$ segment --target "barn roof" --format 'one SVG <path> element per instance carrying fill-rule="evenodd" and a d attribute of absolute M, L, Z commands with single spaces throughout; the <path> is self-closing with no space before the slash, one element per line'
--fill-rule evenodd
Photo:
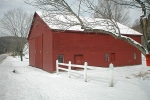
<path fill-rule="evenodd" d="M 84 31 L 81 26 L 79 22 L 75 16 L 65 15 L 49 15 L 49 17 L 47 17 L 45 12 L 41 12 L 37 11 L 36 12 L 44 21 L 51 29 L 67 30 Z M 112 32 L 116 32 L 118 33 L 115 28 L 113 23 L 110 21 L 106 19 L 97 18 L 81 17 L 80 17 L 85 23 L 88 29 L 102 30 Z M 142 34 L 122 24 L 117 22 L 118 23 L 116 23 L 120 30 L 121 35 L 122 34 L 137 35 L 142 35 Z"/>

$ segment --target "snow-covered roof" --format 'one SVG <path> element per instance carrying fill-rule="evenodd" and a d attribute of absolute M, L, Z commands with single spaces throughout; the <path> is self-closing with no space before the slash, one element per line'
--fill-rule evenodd
<path fill-rule="evenodd" d="M 43 12 L 37 11 L 36 12 L 45 22 L 51 29 L 67 30 L 84 31 L 84 30 L 85 29 L 81 28 L 81 24 L 78 19 L 74 16 L 68 15 L 47 15 L 50 17 L 46 17 L 48 16 Z M 84 17 L 80 17 L 81 20 L 83 21 L 85 26 L 89 29 L 101 30 L 108 31 L 113 33 L 115 33 L 113 32 L 118 33 L 117 29 L 118 28 L 114 27 L 114 23 L 111 21 L 107 19 L 95 18 Z M 122 34 L 137 35 L 142 35 L 142 34 L 122 24 L 117 22 L 118 23 L 115 23 L 118 27 L 120 29 L 120 33 Z"/>

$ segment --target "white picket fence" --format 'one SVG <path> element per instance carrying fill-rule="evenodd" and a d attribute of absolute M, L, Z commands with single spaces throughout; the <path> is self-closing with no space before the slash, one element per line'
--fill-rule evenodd
<path fill-rule="evenodd" d="M 68 76 L 70 79 L 71 75 L 71 72 L 79 73 L 79 71 L 73 70 L 71 70 L 71 67 L 83 68 L 84 69 L 83 73 L 82 73 L 84 77 L 84 81 L 87 82 L 87 73 L 88 63 L 86 62 L 85 61 L 84 65 L 71 64 L 71 62 L 70 60 L 68 64 L 66 63 L 59 63 L 57 59 L 56 61 L 56 70 L 57 76 L 59 74 L 59 70 L 63 70 L 68 72 Z M 110 72 L 110 79 L 109 86 L 112 87 L 113 87 L 113 66 L 112 62 L 109 66 Z M 68 66 L 68 68 L 63 68 L 58 65 Z"/>

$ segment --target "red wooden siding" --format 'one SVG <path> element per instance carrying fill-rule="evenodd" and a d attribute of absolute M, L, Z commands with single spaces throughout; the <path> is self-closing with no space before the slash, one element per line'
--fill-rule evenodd
<path fill-rule="evenodd" d="M 67 63 L 69 62 L 67 61 L 73 61 L 71 62 L 76 63 L 75 60 L 74 55 L 79 55 L 77 54 L 83 55 L 83 62 L 87 61 L 89 65 L 97 66 L 108 67 L 109 64 L 112 63 L 116 66 L 132 65 L 137 64 L 141 64 L 141 54 L 139 50 L 138 50 L 134 47 L 126 42 L 115 38 L 109 35 L 103 34 L 97 34 L 76 32 L 66 31 L 68 32 L 64 32 L 56 33 L 58 32 L 53 33 L 53 46 L 54 58 L 53 62 L 57 59 L 57 55 L 59 54 L 63 54 L 64 56 L 64 62 Z M 141 41 L 141 36 L 129 36 L 139 42 Z M 108 54 L 109 56 L 109 61 L 105 61 L 105 54 Z M 137 52 L 137 58 L 135 61 L 134 58 L 134 52 Z"/>

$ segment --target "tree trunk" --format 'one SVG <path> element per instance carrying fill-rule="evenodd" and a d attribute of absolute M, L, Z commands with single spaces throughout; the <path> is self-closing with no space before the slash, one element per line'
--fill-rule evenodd
<path fill-rule="evenodd" d="M 141 16 L 140 21 L 141 19 L 141 23 L 139 24 L 141 24 L 141 28 L 143 32 L 144 42 L 144 43 L 146 46 L 145 47 L 148 52 L 146 53 L 150 53 L 150 50 L 149 37 L 150 34 L 149 33 L 150 28 L 149 30 L 150 25 L 150 21 L 149 23 L 150 18 L 148 16 L 148 18 L 144 16 Z"/>
<path fill-rule="evenodd" d="M 147 42 L 148 40 L 147 48 L 150 54 L 150 15 L 149 13 L 147 20 Z"/>
<path fill-rule="evenodd" d="M 23 50 L 20 50 L 20 56 L 22 62 L 23 60 Z"/>

